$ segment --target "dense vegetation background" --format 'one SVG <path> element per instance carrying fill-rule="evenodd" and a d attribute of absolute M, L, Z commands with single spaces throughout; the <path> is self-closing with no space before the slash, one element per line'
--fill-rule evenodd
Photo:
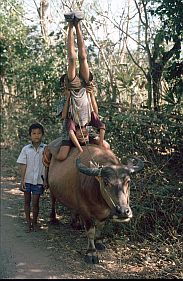
<path fill-rule="evenodd" d="M 66 72 L 67 62 L 66 37 L 66 29 L 64 21 L 64 13 L 74 8 L 85 10 L 85 19 L 82 26 L 88 49 L 88 57 L 96 84 L 96 96 L 99 106 L 100 114 L 106 124 L 106 138 L 110 143 L 111 147 L 121 159 L 129 155 L 137 155 L 145 161 L 145 170 L 133 179 L 131 196 L 134 218 L 130 224 L 122 226 L 131 239 L 140 240 L 146 238 L 174 244 L 179 243 L 183 229 L 182 213 L 183 199 L 182 193 L 183 173 L 183 131 L 182 100 L 183 86 L 182 81 L 183 65 L 181 49 L 183 28 L 182 16 L 183 4 L 181 0 L 160 0 L 156 1 L 144 0 L 138 1 L 134 0 L 122 1 L 126 5 L 118 7 L 118 11 L 113 12 L 110 0 L 105 7 L 97 1 L 72 1 L 66 0 L 54 1 L 44 0 L 28 2 L 37 9 L 33 18 L 29 18 L 25 12 L 25 1 L 11 0 L 2 0 L 0 6 L 0 21 L 1 31 L 0 36 L 2 109 L 1 114 L 1 148 L 10 150 L 9 164 L 16 167 L 16 158 L 22 147 L 28 140 L 28 128 L 31 123 L 36 121 L 42 123 L 45 128 L 45 142 L 48 143 L 59 136 L 61 123 L 55 114 L 57 105 L 62 95 L 59 85 L 59 76 Z M 116 227 L 112 233 L 117 234 L 120 230 Z M 14 168 L 15 176 L 18 171 Z M 115 38 L 110 36 L 115 33 Z"/>

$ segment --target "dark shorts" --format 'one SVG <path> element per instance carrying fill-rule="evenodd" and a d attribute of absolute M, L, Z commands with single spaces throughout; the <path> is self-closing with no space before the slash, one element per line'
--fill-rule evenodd
<path fill-rule="evenodd" d="M 86 142 L 86 144 L 84 143 L 81 144 L 80 142 L 81 147 L 82 146 L 85 146 L 87 144 L 98 144 L 97 139 L 99 135 L 97 134 L 92 134 L 94 135 L 89 135 L 89 141 Z M 62 144 L 62 146 L 66 146 L 75 147 L 74 143 L 70 140 L 62 140 L 61 146 Z"/>
<path fill-rule="evenodd" d="M 79 90 L 78 91 L 82 88 L 86 88 L 86 91 L 89 93 L 93 93 L 94 88 L 93 77 L 92 73 L 90 71 L 90 76 L 89 81 L 85 81 L 80 77 L 76 75 L 74 79 L 71 81 L 69 81 L 67 74 L 65 77 L 65 84 L 67 88 L 67 89 L 72 90 L 77 90 L 75 91 Z"/>
<path fill-rule="evenodd" d="M 62 140 L 61 146 L 66 146 L 75 147 L 74 143 L 70 140 Z M 86 145 L 84 144 L 86 143 L 81 144 L 80 142 L 81 147 L 82 146 Z M 88 141 L 87 144 L 89 143 Z"/>
<path fill-rule="evenodd" d="M 74 147 L 75 146 L 71 140 L 62 140 L 61 146 L 68 146 L 72 147 L 73 146 Z"/>
<path fill-rule="evenodd" d="M 42 195 L 44 191 L 43 185 L 39 184 L 35 185 L 28 183 L 26 183 L 25 186 L 26 186 L 26 190 L 25 191 L 29 193 L 33 192 L 31 193 L 34 195 Z"/>

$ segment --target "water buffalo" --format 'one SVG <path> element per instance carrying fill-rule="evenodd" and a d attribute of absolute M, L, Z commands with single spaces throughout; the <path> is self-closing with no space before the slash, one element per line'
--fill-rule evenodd
<path fill-rule="evenodd" d="M 127 165 L 122 164 L 110 149 L 104 149 L 96 145 L 90 145 L 84 147 L 84 151 L 81 155 L 80 159 L 77 159 L 77 148 L 72 148 L 67 159 L 63 161 L 57 161 L 53 156 L 51 159 L 48 178 L 52 203 L 52 209 L 51 216 L 53 220 L 56 219 L 55 206 L 55 201 L 60 202 L 78 214 L 82 220 L 88 239 L 88 247 L 85 257 L 85 261 L 89 263 L 97 263 L 99 262 L 96 250 L 102 250 L 105 248 L 100 238 L 102 229 L 106 219 L 110 217 L 117 221 L 129 221 L 132 217 L 132 212 L 129 203 L 130 181 L 130 174 L 138 171 L 143 168 L 143 163 L 140 159 L 135 159 L 136 164 L 134 164 L 134 159 L 129 160 Z M 91 162 L 91 158 L 94 159 L 98 166 L 94 166 Z"/>

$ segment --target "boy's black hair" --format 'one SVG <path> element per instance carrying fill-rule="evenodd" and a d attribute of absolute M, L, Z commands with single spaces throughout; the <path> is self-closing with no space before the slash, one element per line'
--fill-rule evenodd
<path fill-rule="evenodd" d="M 44 129 L 42 125 L 38 123 L 33 123 L 29 128 L 29 134 L 30 136 L 33 129 L 37 129 L 37 128 L 41 130 L 43 135 L 44 135 Z"/>

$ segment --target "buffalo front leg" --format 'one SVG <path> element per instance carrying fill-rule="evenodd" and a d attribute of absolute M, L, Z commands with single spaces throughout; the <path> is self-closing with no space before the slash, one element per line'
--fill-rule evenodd
<path fill-rule="evenodd" d="M 50 190 L 51 207 L 50 220 L 50 224 L 58 224 L 59 222 L 57 218 L 56 217 L 56 199 Z"/>
<path fill-rule="evenodd" d="M 88 240 L 88 244 L 87 251 L 85 257 L 85 262 L 92 264 L 98 264 L 99 262 L 98 256 L 96 250 L 94 241 L 95 237 L 95 226 L 93 222 L 89 221 L 85 222 L 85 229 L 87 236 Z"/>
<path fill-rule="evenodd" d="M 105 223 L 105 222 L 96 221 L 96 222 L 95 226 L 96 224 L 95 237 L 95 246 L 98 251 L 104 251 L 106 248 L 102 241 L 102 234 L 101 236 Z"/>

